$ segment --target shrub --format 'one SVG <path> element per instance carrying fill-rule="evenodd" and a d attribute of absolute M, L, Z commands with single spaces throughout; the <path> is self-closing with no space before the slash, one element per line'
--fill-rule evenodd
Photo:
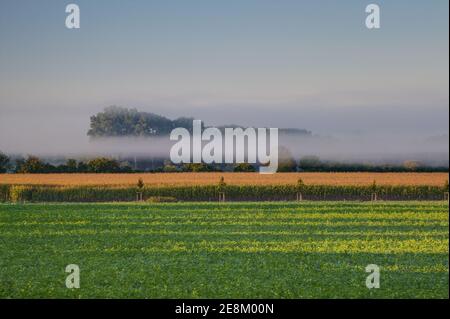
<path fill-rule="evenodd" d="M 152 203 L 166 203 L 177 202 L 177 200 L 175 197 L 163 196 L 152 196 L 147 199 L 147 202 Z"/>

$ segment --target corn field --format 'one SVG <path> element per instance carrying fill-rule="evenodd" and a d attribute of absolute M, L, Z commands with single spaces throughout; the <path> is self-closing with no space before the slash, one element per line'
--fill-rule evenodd
<path fill-rule="evenodd" d="M 227 201 L 296 201 L 299 188 L 295 185 L 230 185 L 220 186 L 207 185 L 201 186 L 145 187 L 139 190 L 142 194 L 143 201 L 152 197 L 172 197 L 179 201 L 217 201 L 219 192 L 225 192 Z M 125 202 L 136 201 L 137 187 L 77 186 L 79 187 L 63 186 L 3 185 L 0 188 L 0 197 L 3 202 Z M 303 185 L 301 191 L 303 200 L 329 200 L 370 201 L 372 194 L 376 192 L 378 200 L 444 200 L 444 186 L 388 186 L 384 185 L 373 187 L 375 186 L 340 186 L 318 185 Z"/>
<path fill-rule="evenodd" d="M 448 173 L 352 173 L 279 173 L 270 175 L 255 173 L 156 173 L 134 174 L 0 174 L 0 184 L 15 185 L 42 185 L 65 186 L 134 186 L 140 178 L 146 186 L 193 186 L 216 185 L 222 175 L 228 185 L 295 185 L 300 178 L 308 185 L 355 186 L 369 186 L 375 179 L 379 185 L 398 186 L 404 185 L 415 186 L 427 185 L 432 186 L 441 186 L 449 177 Z"/>

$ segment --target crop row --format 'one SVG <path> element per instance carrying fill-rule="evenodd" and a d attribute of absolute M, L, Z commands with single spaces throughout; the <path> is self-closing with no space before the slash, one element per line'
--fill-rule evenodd
<path fill-rule="evenodd" d="M 299 191 L 297 186 L 293 185 L 228 185 L 221 188 L 209 185 L 201 186 L 176 186 L 144 187 L 141 191 L 143 201 L 152 197 L 171 198 L 181 201 L 218 201 L 219 191 L 225 194 L 226 201 L 285 201 L 296 200 Z M 0 185 L 0 202 L 127 202 L 136 200 L 138 189 L 134 187 L 77 186 L 62 186 Z M 377 198 L 381 200 L 444 200 L 444 190 L 441 186 L 390 186 L 386 185 L 378 186 L 374 190 L 373 186 L 341 186 L 319 185 L 302 186 L 301 192 L 303 200 L 357 200 L 366 201 L 371 200 L 373 194 L 377 193 Z"/>

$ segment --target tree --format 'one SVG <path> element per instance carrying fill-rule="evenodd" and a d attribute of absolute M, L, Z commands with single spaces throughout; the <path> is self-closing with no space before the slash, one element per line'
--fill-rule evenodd
<path fill-rule="evenodd" d="M 188 131 L 192 133 L 193 129 L 193 124 L 194 118 L 185 117 L 181 117 L 179 118 L 174 120 L 173 123 L 173 127 L 176 128 L 184 128 L 188 130 Z M 202 124 L 202 131 L 204 127 L 203 121 Z"/>
<path fill-rule="evenodd" d="M 250 164 L 246 163 L 241 163 L 237 165 L 233 168 L 234 172 L 255 172 L 256 170 L 254 166 Z"/>
<path fill-rule="evenodd" d="M 421 162 L 410 160 L 404 162 L 403 165 L 408 171 L 416 171 L 421 167 L 423 166 Z"/>
<path fill-rule="evenodd" d="M 214 168 L 212 166 L 202 163 L 189 163 L 191 164 L 187 164 L 183 165 L 183 171 L 190 172 L 209 172 L 214 171 Z"/>
<path fill-rule="evenodd" d="M 178 168 L 174 165 L 170 164 L 166 164 L 165 166 L 164 164 L 163 170 L 162 168 L 163 172 L 171 173 L 176 172 L 178 172 Z"/>
<path fill-rule="evenodd" d="M 77 172 L 80 173 L 85 173 L 89 171 L 88 166 L 85 162 L 81 161 L 79 163 L 78 161 L 77 168 Z"/>
<path fill-rule="evenodd" d="M 292 155 L 290 151 L 285 147 L 281 146 L 279 149 L 279 157 L 278 172 L 296 172 L 297 170 L 297 164 Z"/>
<path fill-rule="evenodd" d="M 68 159 L 66 162 L 65 167 L 66 165 L 66 171 L 69 173 L 74 173 L 78 171 L 78 165 L 76 160 L 74 159 Z"/>
<path fill-rule="evenodd" d="M 299 169 L 302 171 L 307 171 L 316 170 L 320 169 L 323 165 L 319 157 L 315 156 L 304 156 L 306 157 L 302 157 L 299 162 Z"/>
<path fill-rule="evenodd" d="M 48 172 L 48 166 L 37 157 L 35 156 L 29 155 L 27 159 L 24 161 L 18 161 L 17 163 L 18 165 L 16 169 L 18 173 L 27 173 L 31 174 L 38 173 L 44 173 Z"/>
<path fill-rule="evenodd" d="M 9 168 L 10 158 L 5 154 L 1 152 L 0 153 L 0 173 L 5 173 L 8 169 Z"/>
<path fill-rule="evenodd" d="M 113 173 L 118 172 L 120 171 L 120 167 L 119 163 L 115 160 L 102 157 L 103 158 L 97 158 L 92 160 L 87 163 L 87 167 L 89 172 L 98 173 Z"/>
<path fill-rule="evenodd" d="M 134 136 L 144 136 L 167 135 L 170 133 L 174 126 L 174 124 L 171 120 L 159 115 L 151 113 L 140 112 L 135 109 L 131 109 L 115 106 L 111 106 L 104 109 L 105 110 L 91 117 L 90 126 L 88 133 L 89 136 L 94 137 Z"/>

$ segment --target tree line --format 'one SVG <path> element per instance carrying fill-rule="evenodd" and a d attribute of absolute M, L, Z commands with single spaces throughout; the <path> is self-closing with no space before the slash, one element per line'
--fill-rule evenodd
<path fill-rule="evenodd" d="M 17 159 L 14 166 L 5 154 L 0 154 L 0 172 L 4 173 L 8 171 L 14 173 L 25 173 L 29 174 L 38 173 L 127 173 L 133 171 L 131 167 L 116 160 L 103 157 L 92 159 L 88 161 L 78 161 L 74 159 L 68 159 L 64 164 L 54 165 L 44 161 L 38 157 L 30 155 L 25 159 Z"/>
<path fill-rule="evenodd" d="M 0 152 L 0 173 L 108 173 L 159 172 L 163 173 L 186 172 L 254 172 L 258 171 L 258 165 L 245 163 L 237 164 L 206 164 L 202 163 L 188 164 L 181 164 L 175 165 L 169 161 L 159 160 L 153 167 L 138 165 L 141 168 L 133 167 L 128 160 L 120 160 L 104 157 L 95 158 L 88 160 L 67 159 L 63 164 L 56 165 L 48 162 L 36 156 L 30 155 L 26 158 L 22 158 L 11 160 L 7 155 Z M 285 156 L 281 158 L 278 168 L 278 172 L 448 172 L 448 167 L 430 167 L 415 161 L 407 161 L 400 165 L 379 165 L 351 163 L 344 163 L 329 161 L 322 161 L 320 158 L 313 156 L 302 157 L 298 162 L 293 157 Z"/>
<path fill-rule="evenodd" d="M 64 164 L 56 165 L 47 162 L 36 156 L 30 155 L 24 159 L 16 159 L 14 164 L 6 154 L 0 152 L 0 173 L 4 173 L 8 172 L 13 173 L 33 174 L 42 173 L 114 173 L 155 172 L 219 172 L 229 170 L 220 165 L 196 164 L 189 164 L 173 165 L 167 162 L 152 170 L 133 169 L 128 161 L 120 161 L 112 158 L 102 157 L 96 158 L 86 161 L 79 161 L 75 159 L 67 159 Z M 241 172 L 255 172 L 256 168 L 249 164 L 238 164 L 231 168 L 232 171 Z"/>

